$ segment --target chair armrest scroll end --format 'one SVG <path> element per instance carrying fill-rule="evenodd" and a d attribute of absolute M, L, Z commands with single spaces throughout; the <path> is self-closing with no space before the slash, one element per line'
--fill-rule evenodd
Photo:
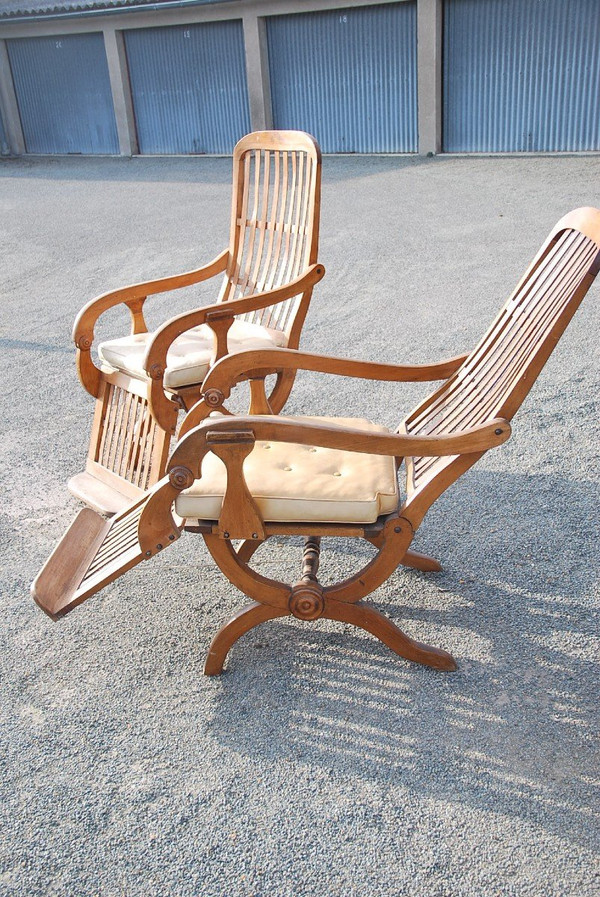
<path fill-rule="evenodd" d="M 89 347 L 85 348 L 78 346 L 76 353 L 76 364 L 79 380 L 86 391 L 95 398 L 99 398 L 101 383 L 101 373 L 98 367 L 94 364 Z"/>

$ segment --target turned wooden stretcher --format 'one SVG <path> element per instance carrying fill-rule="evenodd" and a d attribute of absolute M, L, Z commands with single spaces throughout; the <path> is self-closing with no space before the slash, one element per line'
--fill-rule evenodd
<path fill-rule="evenodd" d="M 54 619 L 62 616 L 130 568 L 164 550 L 186 530 L 202 534 L 214 560 L 228 579 L 253 600 L 219 630 L 211 646 L 204 672 L 219 674 L 231 645 L 245 632 L 266 620 L 291 614 L 304 621 L 325 618 L 351 623 L 370 631 L 399 655 L 444 670 L 455 669 L 455 660 L 444 650 L 417 643 L 364 600 L 402 564 L 425 570 L 440 569 L 437 561 L 410 550 L 413 537 L 431 504 L 488 450 L 503 443 L 511 433 L 510 423 L 600 269 L 600 211 L 587 208 L 568 213 L 556 226 L 479 344 L 467 355 L 432 365 L 377 364 L 274 348 L 228 356 L 216 364 L 203 384 L 204 398 L 189 412 L 163 481 L 108 523 L 88 509 L 80 513 L 32 586 L 34 600 Z M 398 382 L 438 380 L 445 381 L 407 417 L 396 432 L 359 419 L 287 418 L 273 414 L 264 390 L 264 374 L 275 369 L 281 372 L 307 370 L 370 380 Z M 355 537 L 369 541 L 378 552 L 361 570 L 343 581 L 323 587 L 318 578 L 320 539 L 324 536 Z M 268 579 L 249 564 L 256 549 L 274 535 L 302 535 L 306 538 L 300 577 L 294 584 Z M 252 377 L 254 414 L 240 418 L 224 414 L 206 419 L 206 407 L 223 407 L 232 387 L 243 377 Z M 400 498 L 396 469 L 405 460 L 406 498 Z"/>

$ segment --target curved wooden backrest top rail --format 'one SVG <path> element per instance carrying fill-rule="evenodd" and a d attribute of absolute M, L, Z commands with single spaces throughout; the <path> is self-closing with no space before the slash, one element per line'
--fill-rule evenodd
<path fill-rule="evenodd" d="M 511 419 L 522 403 L 600 268 L 600 211 L 593 209 L 579 209 L 567 216 L 559 223 L 483 338 L 455 373 L 409 415 L 402 425 L 402 431 L 412 434 L 456 433 L 495 418 Z M 423 506 L 415 517 L 416 523 L 428 505 L 423 500 L 423 492 L 436 477 L 443 476 L 442 490 L 465 470 L 465 458 L 416 457 L 407 460 L 407 507 L 418 497 Z M 432 502 L 437 496 L 436 489 L 431 489 Z"/>

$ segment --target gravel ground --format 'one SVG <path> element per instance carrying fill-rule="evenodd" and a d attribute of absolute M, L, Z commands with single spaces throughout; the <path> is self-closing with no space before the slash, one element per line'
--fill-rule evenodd
<path fill-rule="evenodd" d="M 214 630 L 245 601 L 215 569 L 199 537 L 187 536 L 153 562 L 136 569 L 55 625 L 30 600 L 27 587 L 77 509 L 64 484 L 83 465 L 93 404 L 77 383 L 69 328 L 83 301 L 111 286 L 195 266 L 213 257 L 227 242 L 231 162 L 212 158 L 107 160 L 72 158 L 0 162 L 0 200 L 3 253 L 2 564 L 0 812 L 0 894 L 5 895 L 175 895 L 179 897 L 303 897 L 307 895 L 454 897 L 585 897 L 600 893 L 598 853 L 598 551 L 599 287 L 594 286 L 515 421 L 511 441 L 489 454 L 433 507 L 414 545 L 442 559 L 445 572 L 431 576 L 401 569 L 376 593 L 377 605 L 415 637 L 448 648 L 459 661 L 458 673 L 442 674 L 402 661 L 365 633 L 330 622 L 274 621 L 245 636 L 235 647 L 223 678 L 203 677 L 203 659 Z M 578 204 L 600 205 L 600 158 L 355 158 L 325 158 L 320 258 L 329 271 L 315 294 L 302 340 L 306 349 L 392 361 L 433 361 L 472 347 L 557 219 Z M 376 386 L 307 374 L 297 384 L 288 407 L 291 413 L 353 413 L 395 425 L 428 387 Z M 344 542 L 323 553 L 325 579 L 362 561 L 364 549 Z M 290 551 L 275 539 L 257 558 L 268 573 L 288 570 Z M 154 322 L 198 299 L 154 299 Z M 125 318 L 114 313 L 101 335 L 121 332 Z M 299 547 L 293 546 L 292 576 L 298 570 Z"/>

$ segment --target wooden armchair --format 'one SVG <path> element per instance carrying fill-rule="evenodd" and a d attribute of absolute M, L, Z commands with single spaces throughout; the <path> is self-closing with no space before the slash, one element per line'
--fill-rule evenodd
<path fill-rule="evenodd" d="M 275 346 L 296 349 L 313 289 L 325 272 L 317 262 L 320 203 L 321 154 L 311 136 L 297 131 L 272 131 L 249 134 L 236 145 L 233 155 L 233 189 L 229 246 L 215 260 L 196 270 L 111 291 L 87 303 L 75 321 L 73 336 L 77 349 L 77 368 L 82 385 L 97 400 L 86 469 L 68 482 L 71 492 L 90 506 L 108 515 L 117 512 L 162 478 L 180 411 L 186 411 L 201 397 L 201 385 L 211 365 L 229 352 Z M 171 318 L 153 333 L 149 333 L 142 312 L 147 296 L 184 288 L 219 275 L 223 278 L 217 302 Z M 91 353 L 96 323 L 104 312 L 124 303 L 131 314 L 131 334 L 99 344 L 100 368 L 95 364 Z M 279 413 L 289 394 L 295 373 L 280 373 L 270 397 L 271 406 Z"/>
<path fill-rule="evenodd" d="M 386 580 L 400 563 L 424 570 L 440 569 L 437 561 L 410 550 L 412 539 L 430 505 L 489 449 L 503 443 L 511 433 L 510 422 L 600 269 L 600 211 L 580 208 L 561 219 L 479 344 L 470 354 L 434 365 L 373 364 L 273 348 L 225 357 L 211 370 L 204 384 L 205 394 L 226 396 L 240 377 L 254 377 L 255 412 L 268 404 L 260 385 L 265 372 L 308 370 L 330 374 L 390 381 L 445 380 L 395 431 L 358 419 L 287 418 L 269 414 L 213 417 L 193 425 L 205 413 L 199 405 L 191 410 L 167 467 L 167 475 L 148 495 L 108 522 L 86 509 L 80 513 L 32 586 L 34 599 L 52 618 L 59 618 L 135 564 L 163 550 L 185 530 L 201 533 L 220 570 L 253 601 L 220 629 L 212 643 L 205 668 L 206 674 L 219 674 L 231 645 L 244 633 L 263 621 L 291 614 L 305 621 L 321 617 L 347 622 L 366 629 L 403 657 L 447 671 L 456 667 L 449 653 L 414 641 L 363 599 Z M 347 580 L 323 587 L 317 578 L 321 536 L 357 537 L 368 541 L 378 550 L 373 559 Z M 274 535 L 302 535 L 306 538 L 300 575 L 295 585 L 268 579 L 249 565 L 255 549 Z M 402 501 L 398 488 L 397 467 L 405 460 L 406 496 Z"/>

